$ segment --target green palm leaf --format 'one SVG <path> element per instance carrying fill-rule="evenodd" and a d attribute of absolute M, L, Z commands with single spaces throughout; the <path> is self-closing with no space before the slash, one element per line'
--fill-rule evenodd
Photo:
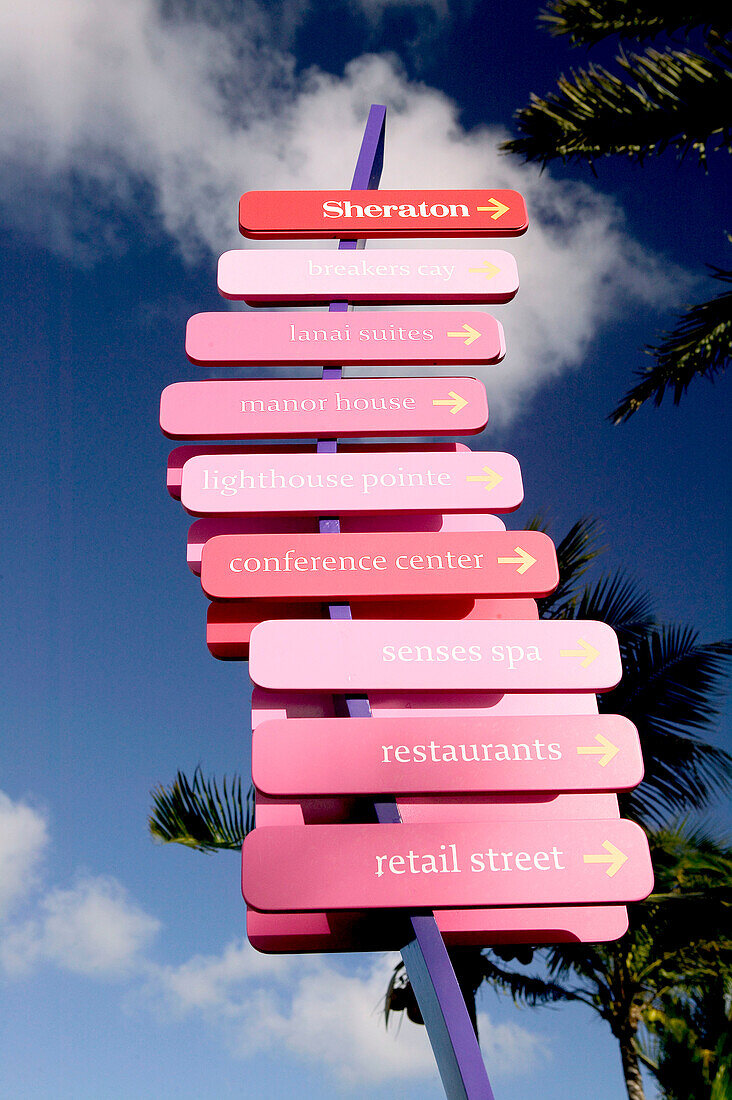
<path fill-rule="evenodd" d="M 224 778 L 220 791 L 216 779 L 204 780 L 199 767 L 195 769 L 193 783 L 180 770 L 169 788 L 161 786 L 152 791 L 153 810 L 149 820 L 150 831 L 155 838 L 164 842 L 176 842 L 201 851 L 240 849 L 245 836 L 254 826 L 254 791 L 251 787 L 243 798 L 240 778 L 235 776 L 230 783 Z"/>
<path fill-rule="evenodd" d="M 698 27 L 712 27 L 722 33 L 728 29 L 730 20 L 725 18 L 726 8 L 717 1 L 695 4 L 693 8 L 679 0 L 569 0 L 553 0 L 539 16 L 539 21 L 554 36 L 568 35 L 572 45 L 591 46 L 610 36 L 641 39 L 662 33 L 669 34 Z"/>
<path fill-rule="evenodd" d="M 681 316 L 675 328 L 659 345 L 646 349 L 654 358 L 654 364 L 638 374 L 641 380 L 628 392 L 609 418 L 615 425 L 625 421 L 647 401 L 652 399 L 655 406 L 659 406 L 668 390 L 673 390 L 673 401 L 677 406 L 694 377 L 703 376 L 711 380 L 726 369 L 732 345 L 732 291 L 726 291 L 705 302 L 690 307 Z M 732 272 L 714 268 L 714 278 L 726 284 L 732 283 Z"/>
<path fill-rule="evenodd" d="M 583 517 L 575 523 L 564 537 L 556 546 L 557 559 L 560 579 L 557 588 L 547 596 L 536 600 L 541 618 L 555 617 L 558 609 L 574 599 L 577 583 L 593 562 L 607 548 L 598 544 L 601 526 L 597 518 Z M 548 533 L 546 524 L 543 518 L 537 514 L 528 522 L 527 529 L 538 530 Z"/>

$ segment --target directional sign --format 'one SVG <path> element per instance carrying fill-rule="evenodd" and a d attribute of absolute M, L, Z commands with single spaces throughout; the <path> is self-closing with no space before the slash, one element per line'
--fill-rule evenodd
<path fill-rule="evenodd" d="M 220 659 L 248 659 L 250 634 L 255 625 L 268 619 L 322 617 L 323 603 L 285 603 L 281 601 L 253 600 L 229 600 L 210 604 L 207 612 L 206 635 L 207 646 L 212 655 Z M 469 597 L 442 599 L 376 600 L 357 600 L 351 607 L 351 616 L 355 619 L 412 619 L 416 616 L 427 619 L 486 619 L 536 620 L 538 616 L 536 601 L 529 599 L 474 599 Z"/>
<path fill-rule="evenodd" d="M 339 300 L 372 303 L 396 302 L 407 303 L 429 302 L 496 303 L 509 301 L 519 289 L 517 262 L 508 252 L 495 250 L 473 250 L 373 249 L 351 253 L 309 250 L 249 250 L 226 251 L 221 257 L 218 266 L 218 287 L 224 297 L 246 301 L 253 305 L 271 302 L 306 303 Z"/>
<path fill-rule="evenodd" d="M 269 689 L 355 691 L 370 689 L 421 690 L 473 690 L 519 692 L 547 691 L 600 692 L 613 689 L 623 675 L 616 633 L 604 623 L 586 620 L 493 623 L 465 620 L 456 623 L 422 620 L 363 622 L 315 620 L 270 620 L 253 628 L 250 646 L 250 675 L 255 684 Z"/>
<path fill-rule="evenodd" d="M 295 515 L 279 516 L 259 516 L 211 517 L 195 521 L 189 528 L 187 543 L 187 563 L 194 573 L 200 574 L 203 547 L 210 538 L 223 534 L 314 533 L 318 530 L 316 517 Z M 381 514 L 342 516 L 340 520 L 341 532 L 408 531 L 505 531 L 505 525 L 500 518 L 489 513 L 460 513 L 395 515 L 386 513 Z M 177 496 L 180 496 L 181 465 L 179 471 Z"/>
<path fill-rule="evenodd" d="M 240 230 L 245 237 L 265 239 L 302 239 L 358 237 L 383 238 L 516 236 L 526 232 L 528 221 L 523 197 L 516 191 L 501 189 L 463 190 L 442 189 L 436 190 L 324 191 L 251 191 L 241 197 L 239 209 Z"/>
<path fill-rule="evenodd" d="M 491 944 L 553 944 L 565 942 L 603 942 L 619 939 L 628 929 L 627 909 L 622 906 L 556 906 L 546 907 L 459 909 L 436 909 L 433 914 L 447 946 L 487 946 Z M 257 950 L 269 953 L 344 951 L 378 951 L 397 950 L 405 944 L 405 925 L 391 913 L 353 911 L 265 913 L 247 909 L 247 937 Z"/>
<path fill-rule="evenodd" d="M 517 459 L 502 452 L 471 452 L 449 453 L 421 452 L 417 453 L 315 453 L 296 455 L 276 454 L 205 455 L 187 460 L 182 471 L 181 502 L 190 513 L 199 515 L 308 513 L 322 515 L 371 512 L 492 511 L 514 511 L 523 501 L 523 488 Z"/>
<path fill-rule="evenodd" d="M 257 828 L 244 839 L 242 851 L 242 890 L 248 905 L 264 912 L 367 908 L 435 908 L 600 903 L 623 903 L 644 899 L 654 886 L 648 843 L 642 829 L 630 820 L 603 820 L 491 822 L 489 830 L 485 824 L 468 822 L 453 823 L 284 826 Z"/>
<path fill-rule="evenodd" d="M 388 365 L 486 363 L 498 362 L 505 354 L 505 340 L 502 325 L 489 314 L 478 311 L 416 312 L 360 311 L 356 313 L 240 312 L 216 312 L 195 314 L 187 323 L 185 350 L 190 360 L 199 365 L 220 367 L 262 364 L 294 365 L 303 364 L 384 364 Z"/>
<path fill-rule="evenodd" d="M 171 496 L 180 500 L 183 467 L 190 458 L 206 455 L 249 455 L 300 454 L 315 453 L 318 445 L 314 442 L 306 444 L 281 444 L 271 447 L 261 444 L 242 445 L 236 444 L 185 445 L 174 448 L 168 456 L 167 475 L 167 487 Z M 469 452 L 467 445 L 458 441 L 446 440 L 425 444 L 422 440 L 413 442 L 363 443 L 349 441 L 339 444 L 338 451 L 343 454 L 358 453 L 382 453 L 386 454 L 409 453 L 416 451 L 442 453 Z"/>
<path fill-rule="evenodd" d="M 252 778 L 258 789 L 273 797 L 325 797 L 339 795 L 419 794 L 537 791 L 616 791 L 634 788 L 643 778 L 643 765 L 637 730 L 625 717 L 606 714 L 579 716 L 415 719 L 408 715 L 398 719 L 370 718 L 278 720 L 263 723 L 255 730 L 252 752 Z"/>
<path fill-rule="evenodd" d="M 268 535 L 233 535 L 214 537 L 203 550 L 201 579 L 204 591 L 212 598 L 327 599 L 355 600 L 366 597 L 471 595 L 476 596 L 545 596 L 555 588 L 559 580 L 555 549 L 550 537 L 539 531 L 485 532 Z"/>
<path fill-rule="evenodd" d="M 376 436 L 442 434 L 471 434 L 483 430 L 489 417 L 484 385 L 474 378 L 449 377 L 407 378 L 390 377 L 377 379 L 352 379 L 326 384 L 316 380 L 248 380 L 179 382 L 166 387 L 161 396 L 160 421 L 163 432 L 174 438 L 195 439 Z"/>

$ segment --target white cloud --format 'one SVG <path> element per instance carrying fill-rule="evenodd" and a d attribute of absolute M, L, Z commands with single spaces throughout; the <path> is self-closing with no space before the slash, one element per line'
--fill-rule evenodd
<path fill-rule="evenodd" d="M 64 970 L 101 978 L 119 977 L 139 967 L 144 951 L 160 927 L 160 922 L 143 911 L 115 879 L 103 877 L 85 878 L 69 889 L 53 889 L 40 899 L 34 915 L 13 924 L 6 930 L 0 950 L 0 961 L 8 973 L 18 975 L 43 962 L 50 962 Z"/>
<path fill-rule="evenodd" d="M 338 961 L 324 956 L 261 956 L 244 941 L 230 944 L 221 955 L 199 956 L 178 967 L 160 968 L 153 976 L 152 987 L 155 992 L 162 990 L 166 1009 L 181 1013 L 200 1012 L 215 1032 L 222 1034 L 233 1054 L 245 1059 L 263 1050 L 283 1048 L 302 1059 L 324 1066 L 341 1088 L 434 1076 L 434 1060 L 425 1031 L 406 1022 L 386 1031 L 382 1015 L 383 997 L 397 955 L 375 955 L 346 972 Z M 482 1044 L 491 1072 L 503 1077 L 530 1071 L 549 1054 L 542 1040 L 517 1024 L 494 1024 L 481 1013 Z"/>
<path fill-rule="evenodd" d="M 0 919 L 31 890 L 36 881 L 39 865 L 48 843 L 47 825 L 45 818 L 40 812 L 23 802 L 11 800 L 6 794 L 0 791 Z"/>
<path fill-rule="evenodd" d="M 348 187 L 369 103 L 388 104 L 387 146 L 382 186 L 486 186 L 520 189 L 526 196 L 532 222 L 528 236 L 509 245 L 518 255 L 522 286 L 517 300 L 498 312 L 507 327 L 509 354 L 504 365 L 484 370 L 493 415 L 511 416 L 526 396 L 555 374 L 580 366 L 604 322 L 630 307 L 667 305 L 679 296 L 681 273 L 643 250 L 626 232 L 621 211 L 610 199 L 584 185 L 558 181 L 496 152 L 504 133 L 498 128 L 463 129 L 454 103 L 436 89 L 408 80 L 393 57 L 364 56 L 351 62 L 341 77 L 314 70 L 296 76 L 293 56 L 271 44 L 269 32 L 278 23 L 250 0 L 231 22 L 202 17 L 211 8 L 203 3 L 187 18 L 165 19 L 153 0 L 38 0 L 32 15 L 11 0 L 0 0 L 0 94 L 7 107 L 0 117 L 0 183 L 9 216 L 40 228 L 52 243 L 82 257 L 123 237 L 123 221 L 151 204 L 161 224 L 186 255 L 205 250 L 213 256 L 242 242 L 235 229 L 238 194 L 249 188 Z M 290 22 L 305 9 L 289 4 Z"/>

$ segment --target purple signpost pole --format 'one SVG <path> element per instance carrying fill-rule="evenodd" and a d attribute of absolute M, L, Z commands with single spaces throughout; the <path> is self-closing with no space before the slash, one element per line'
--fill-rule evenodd
<path fill-rule="evenodd" d="M 427 1030 L 447 1097 L 451 1100 L 493 1100 L 493 1094 L 467 1008 L 445 945 L 432 912 L 410 914 L 411 937 L 402 949 L 402 957 Z M 366 126 L 351 186 L 352 190 L 378 189 L 383 162 L 386 107 L 372 104 Z M 345 696 L 345 703 L 349 717 L 372 717 L 368 696 Z M 376 817 L 380 823 L 400 823 L 401 819 L 395 800 L 375 802 Z M 320 533 L 340 533 L 340 523 L 338 517 L 320 517 L 319 524 Z M 351 619 L 349 604 L 329 604 L 328 609 L 330 619 Z M 342 378 L 342 367 L 323 367 L 324 382 Z M 317 447 L 319 453 L 334 453 L 337 449 L 337 440 L 320 440 Z M 362 248 L 365 240 L 340 240 L 339 250 Z M 348 302 L 333 302 L 328 309 L 333 313 L 349 310 Z"/>

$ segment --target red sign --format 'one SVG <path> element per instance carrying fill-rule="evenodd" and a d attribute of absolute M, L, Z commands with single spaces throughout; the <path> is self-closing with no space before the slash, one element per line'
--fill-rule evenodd
<path fill-rule="evenodd" d="M 457 909 L 436 909 L 433 914 L 447 946 L 484 946 L 504 943 L 553 944 L 565 942 L 599 942 L 617 940 L 628 930 L 627 910 L 621 906 L 594 906 Z M 344 951 L 378 951 L 397 950 L 404 946 L 404 924 L 391 914 L 356 911 L 264 913 L 249 908 L 247 912 L 247 937 L 256 949 L 269 953 Z"/>
<path fill-rule="evenodd" d="M 241 197 L 239 208 L 240 231 L 247 237 L 265 239 L 304 239 L 358 237 L 377 239 L 381 238 L 496 237 L 520 235 L 527 230 L 528 220 L 524 200 L 518 192 L 503 189 L 460 190 L 441 189 L 435 190 L 323 191 L 251 191 Z"/>
<path fill-rule="evenodd" d="M 424 908 L 622 903 L 644 899 L 654 886 L 648 843 L 642 829 L 631 821 L 607 819 L 563 822 L 550 820 L 484 823 L 360 824 L 258 827 L 245 838 L 242 850 L 242 890 L 248 905 L 264 912 L 339 909 Z"/>
<path fill-rule="evenodd" d="M 353 600 L 372 597 L 411 596 L 545 596 L 559 583 L 556 555 L 551 538 L 539 531 L 515 531 L 487 534 L 482 532 L 270 535 L 226 535 L 212 538 L 203 550 L 201 579 L 204 592 L 213 599 L 250 598 L 303 600 L 315 598 Z"/>
<path fill-rule="evenodd" d="M 484 385 L 474 378 L 396 378 L 352 379 L 326 384 L 318 380 L 216 380 L 173 383 L 161 393 L 160 422 L 162 430 L 170 437 L 194 439 L 376 436 L 442 434 L 471 434 L 483 430 L 489 417 Z"/>
<path fill-rule="evenodd" d="M 583 620 L 496 623 L 465 620 L 456 623 L 422 620 L 364 622 L 327 620 L 271 620 L 262 623 L 252 631 L 249 674 L 256 685 L 273 690 L 313 691 L 360 691 L 374 688 L 407 691 L 473 690 L 519 692 L 547 691 L 598 692 L 614 689 L 623 674 L 615 631 L 602 622 Z"/>
<path fill-rule="evenodd" d="M 209 604 L 207 614 L 206 641 L 212 656 L 222 659 L 248 659 L 250 634 L 257 624 L 268 619 L 301 618 L 305 616 L 321 618 L 323 603 L 285 603 L 278 601 L 254 600 L 231 600 Z M 416 616 L 427 619 L 481 619 L 536 620 L 538 616 L 536 602 L 531 599 L 477 599 L 464 597 L 454 598 L 399 601 L 391 600 L 358 600 L 351 608 L 352 619 L 411 619 Z"/>
<path fill-rule="evenodd" d="M 505 354 L 505 340 L 501 324 L 489 314 L 480 311 L 422 312 L 359 311 L 334 313 L 276 312 L 212 312 L 193 315 L 187 323 L 185 350 L 190 360 L 198 365 L 223 367 L 268 364 L 290 365 L 311 364 L 359 365 L 364 364 L 385 364 L 389 365 L 487 363 L 498 362 Z"/>
<path fill-rule="evenodd" d="M 257 788 L 272 797 L 309 797 L 343 795 L 425 794 L 548 791 L 619 791 L 635 787 L 643 777 L 643 762 L 636 728 L 622 716 L 606 715 L 474 718 L 470 717 L 417 719 L 407 715 L 399 719 L 369 718 L 280 720 L 262 723 L 255 730 L 252 753 L 252 776 Z"/>

